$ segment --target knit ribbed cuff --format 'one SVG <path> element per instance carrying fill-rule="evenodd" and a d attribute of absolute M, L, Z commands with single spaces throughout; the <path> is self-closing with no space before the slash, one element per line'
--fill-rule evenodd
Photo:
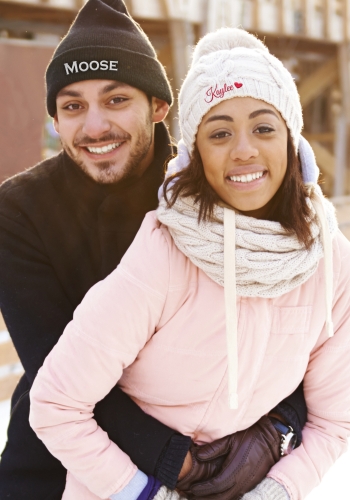
<path fill-rule="evenodd" d="M 255 489 L 250 492 L 245 494 L 242 498 L 242 500 L 290 500 L 289 495 L 286 490 L 282 485 L 271 478 L 265 478 Z"/>
<path fill-rule="evenodd" d="M 148 481 L 148 476 L 139 470 L 138 470 L 134 476 L 128 484 L 118 493 L 113 494 L 110 496 L 110 500 L 137 500 L 144 489 L 147 485 Z"/>
<path fill-rule="evenodd" d="M 296 447 L 300 446 L 302 439 L 302 428 L 300 424 L 297 412 L 288 404 L 283 402 L 277 405 L 272 411 L 279 414 L 286 420 L 287 424 L 291 426 L 296 434 L 297 438 Z"/>
<path fill-rule="evenodd" d="M 174 434 L 169 441 L 168 444 L 159 458 L 157 464 L 155 472 L 155 476 L 159 479 L 162 484 L 166 486 L 171 490 L 175 489 L 177 481 L 187 453 L 188 452 L 192 441 L 190 437 L 178 434 Z"/>

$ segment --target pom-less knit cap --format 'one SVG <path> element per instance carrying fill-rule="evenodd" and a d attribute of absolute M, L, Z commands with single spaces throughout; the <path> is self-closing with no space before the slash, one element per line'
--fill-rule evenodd
<path fill-rule="evenodd" d="M 199 125 L 206 113 L 214 106 L 225 100 L 237 97 L 250 97 L 264 101 L 275 107 L 283 117 L 290 131 L 296 151 L 298 150 L 300 135 L 303 124 L 302 111 L 298 91 L 291 75 L 279 60 L 271 54 L 265 45 L 254 36 L 241 29 L 235 28 L 222 28 L 217 31 L 206 35 L 199 42 L 194 51 L 192 64 L 181 88 L 179 96 L 179 117 L 182 136 L 189 152 L 192 153 Z"/>
<path fill-rule="evenodd" d="M 150 96 L 155 96 L 172 105 L 172 92 L 164 69 L 158 60 L 155 51 L 146 35 L 139 26 L 130 16 L 122 0 L 89 0 L 79 12 L 70 29 L 56 49 L 46 71 L 47 101 L 48 113 L 53 117 L 56 111 L 56 97 L 59 91 L 66 86 L 79 81 L 92 79 L 115 80 L 126 83 L 141 90 Z"/>

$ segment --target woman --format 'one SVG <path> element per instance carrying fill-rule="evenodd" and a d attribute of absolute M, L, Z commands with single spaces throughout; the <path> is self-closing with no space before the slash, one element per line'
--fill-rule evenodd
<path fill-rule="evenodd" d="M 178 157 L 172 160 L 157 213 L 149 213 L 133 243 L 120 265 L 107 279 L 91 288 L 39 373 L 31 393 L 31 425 L 49 449 L 69 471 L 64 499 L 132 498 L 129 488 L 139 473 L 129 459 L 96 424 L 92 417 L 94 406 L 119 381 L 120 385 L 145 411 L 201 444 L 248 428 L 296 388 L 303 378 L 309 414 L 302 445 L 276 463 L 262 482 L 243 499 L 301 500 L 318 484 L 321 477 L 345 449 L 349 433 L 350 317 L 350 245 L 337 229 L 333 208 L 316 185 L 317 174 L 306 157 L 301 172 L 297 154 L 303 120 L 299 98 L 292 76 L 259 40 L 243 31 L 229 28 L 205 36 L 197 45 L 191 67 L 180 92 L 180 121 L 183 138 Z M 198 498 L 205 498 L 200 485 L 192 490 Z"/>

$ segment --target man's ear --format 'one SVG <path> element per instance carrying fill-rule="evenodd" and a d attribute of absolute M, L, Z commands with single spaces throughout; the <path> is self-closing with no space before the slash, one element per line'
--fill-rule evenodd
<path fill-rule="evenodd" d="M 158 98 L 154 97 L 152 97 L 152 109 L 153 111 L 152 116 L 152 120 L 155 124 L 156 123 L 163 121 L 166 117 L 168 113 L 170 108 L 169 104 L 162 100 Z"/>
<path fill-rule="evenodd" d="M 57 115 L 57 113 L 56 113 L 53 118 L 53 123 L 55 131 L 59 134 L 59 125 Z"/>

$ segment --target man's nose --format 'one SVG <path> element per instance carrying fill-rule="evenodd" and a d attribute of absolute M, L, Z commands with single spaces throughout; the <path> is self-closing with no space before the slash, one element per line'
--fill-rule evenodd
<path fill-rule="evenodd" d="M 83 127 L 83 133 L 90 137 L 94 139 L 98 139 L 105 134 L 110 131 L 111 125 L 109 121 L 105 115 L 100 109 L 91 107 L 86 111 Z"/>
<path fill-rule="evenodd" d="M 244 162 L 257 157 L 260 153 L 254 143 L 253 137 L 243 131 L 235 136 L 233 141 L 232 148 L 230 154 L 231 159 L 237 161 L 244 161 Z"/>

